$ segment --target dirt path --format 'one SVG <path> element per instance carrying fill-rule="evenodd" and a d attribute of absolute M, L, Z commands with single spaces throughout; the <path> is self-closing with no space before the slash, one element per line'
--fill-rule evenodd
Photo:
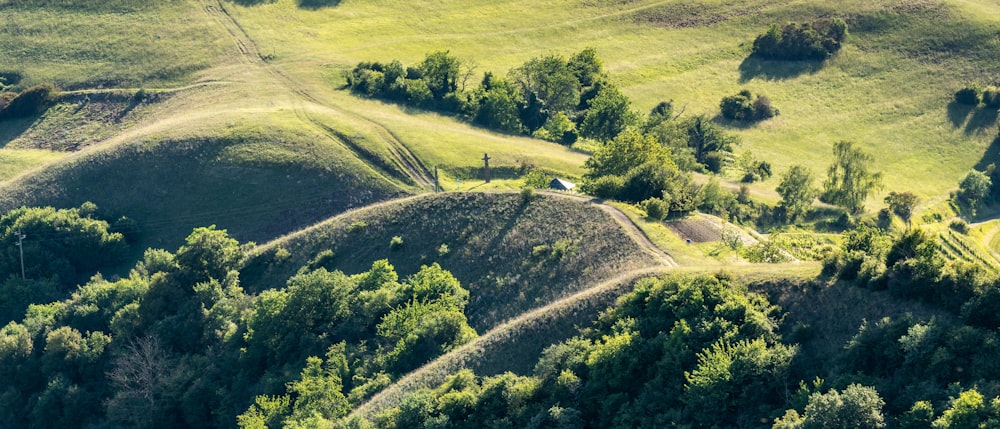
<path fill-rule="evenodd" d="M 362 159 L 375 165 L 383 174 L 387 173 L 391 175 L 391 171 L 386 171 L 384 164 L 372 161 L 375 155 L 363 150 L 349 138 L 341 133 L 332 132 L 333 128 L 324 124 L 309 113 L 303 104 L 310 103 L 333 110 L 340 114 L 354 118 L 371 124 L 387 144 L 386 148 L 398 168 L 405 173 L 411 184 L 426 189 L 432 188 L 434 184 L 431 173 L 409 149 L 389 130 L 382 125 L 370 119 L 323 101 L 315 97 L 303 86 L 267 62 L 247 32 L 228 11 L 220 0 L 203 0 L 204 10 L 228 32 L 240 55 L 241 62 L 264 69 L 295 96 L 297 103 L 295 107 L 296 113 L 332 139 L 339 141 Z"/>
<path fill-rule="evenodd" d="M 588 196 L 568 194 L 556 192 L 542 191 L 540 193 L 546 195 L 561 198 L 570 199 L 587 203 L 597 206 L 612 216 L 633 239 L 638 244 L 648 253 L 657 258 L 664 266 L 675 267 L 680 266 L 672 257 L 657 246 L 638 227 L 627 215 L 615 207 L 601 203 L 598 199 Z"/>

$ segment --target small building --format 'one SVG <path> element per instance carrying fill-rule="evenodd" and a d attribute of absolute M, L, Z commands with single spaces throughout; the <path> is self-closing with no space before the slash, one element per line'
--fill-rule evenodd
<path fill-rule="evenodd" d="M 577 186 L 575 184 L 558 178 L 555 178 L 550 182 L 549 187 L 550 189 L 566 191 L 569 191 L 575 188 Z"/>

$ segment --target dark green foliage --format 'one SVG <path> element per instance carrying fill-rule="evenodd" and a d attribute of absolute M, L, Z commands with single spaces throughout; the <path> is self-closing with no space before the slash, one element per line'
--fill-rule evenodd
<path fill-rule="evenodd" d="M 524 130 L 520 120 L 519 111 L 522 95 L 514 84 L 507 80 L 495 77 L 491 74 L 487 73 L 475 97 L 478 101 L 473 119 L 474 123 L 485 127 L 507 132 L 517 133 Z"/>
<path fill-rule="evenodd" d="M 0 217 L 0 239 L 5 243 L 16 244 L 18 240 L 13 233 L 18 232 L 25 235 L 23 242 L 25 276 L 30 280 L 37 281 L 41 290 L 47 289 L 43 284 L 52 283 L 62 290 L 93 275 L 97 270 L 121 263 L 129 247 L 121 233 L 110 232 L 108 222 L 93 217 L 97 206 L 87 203 L 78 208 L 57 210 L 51 207 L 23 207 L 11 211 Z M 11 276 L 21 277 L 21 249 L 11 244 L 3 249 L 3 256 L 0 260 L 0 277 L 5 279 Z"/>
<path fill-rule="evenodd" d="M 777 109 L 772 106 L 770 99 L 765 96 L 757 95 L 755 98 L 749 90 L 742 90 L 738 94 L 724 97 L 720 104 L 721 113 L 726 119 L 744 121 L 758 121 L 770 118 L 775 116 L 779 113 Z"/>
<path fill-rule="evenodd" d="M 694 157 L 705 168 L 709 171 L 716 173 L 720 172 L 727 162 L 733 150 L 733 146 L 740 143 L 739 137 L 726 134 L 723 130 L 704 116 L 699 115 L 687 119 L 678 124 L 686 138 L 686 145 L 693 150 Z"/>
<path fill-rule="evenodd" d="M 982 101 L 981 94 L 981 89 L 975 85 L 962 88 L 954 94 L 955 102 L 961 104 L 973 106 L 977 106 Z"/>
<path fill-rule="evenodd" d="M 1000 109 L 1000 87 L 994 86 L 990 86 L 983 89 L 982 94 L 982 101 L 985 107 L 990 108 L 996 109 Z M 956 97 L 957 100 L 957 94 Z"/>
<path fill-rule="evenodd" d="M 884 200 L 891 212 L 908 224 L 910 223 L 914 207 L 919 203 L 919 198 L 911 192 L 896 192 L 894 191 L 889 193 Z"/>
<path fill-rule="evenodd" d="M 781 26 L 774 24 L 769 28 L 767 32 L 757 37 L 753 42 L 752 55 L 767 59 L 782 60 L 824 60 L 838 52 L 847 36 L 847 25 L 845 21 L 837 18 L 830 20 L 817 21 L 809 24 L 798 24 L 792 23 Z"/>
<path fill-rule="evenodd" d="M 520 377 L 508 374 L 479 379 L 466 370 L 455 374 L 437 388 L 420 390 L 403 398 L 398 407 L 386 410 L 373 419 L 381 427 L 425 427 L 432 424 L 445 424 L 454 427 L 532 427 L 659 427 L 673 423 L 731 427 L 740 422 L 752 422 L 752 428 L 770 419 L 771 408 L 784 403 L 782 383 L 797 349 L 777 343 L 775 309 L 759 296 L 748 294 L 723 278 L 700 276 L 640 280 L 632 293 L 621 298 L 615 307 L 603 314 L 595 326 L 581 336 L 548 348 L 536 365 L 533 377 Z"/>
<path fill-rule="evenodd" d="M 51 95 L 56 89 L 50 85 L 40 85 L 27 88 L 8 102 L 0 106 L 0 120 L 26 117 L 36 115 L 44 111 L 51 101 Z"/>
<path fill-rule="evenodd" d="M 622 94 L 615 86 L 606 83 L 601 85 L 595 98 L 590 101 L 590 106 L 583 118 L 580 128 L 580 136 L 602 141 L 607 141 L 613 139 L 628 127 L 634 125 L 638 122 L 638 115 L 632 111 L 629 99 Z"/>

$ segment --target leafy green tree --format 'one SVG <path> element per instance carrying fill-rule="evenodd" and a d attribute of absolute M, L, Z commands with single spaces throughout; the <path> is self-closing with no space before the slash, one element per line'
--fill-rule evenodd
<path fill-rule="evenodd" d="M 627 129 L 612 140 L 598 148 L 591 157 L 583 165 L 589 170 L 585 176 L 589 179 L 595 179 L 607 175 L 623 176 L 632 169 L 648 162 L 661 163 L 667 162 L 668 156 L 666 150 L 652 138 L 633 129 Z"/>
<path fill-rule="evenodd" d="M 799 415 L 795 410 L 788 410 L 784 416 L 775 422 L 773 429 L 829 429 L 862 428 L 878 429 L 886 427 L 885 418 L 882 413 L 882 409 L 885 403 L 876 390 L 870 387 L 852 384 L 842 392 L 832 389 L 826 393 L 817 392 L 810 395 L 803 415 Z"/>
<path fill-rule="evenodd" d="M 631 101 L 612 84 L 603 84 L 594 99 L 590 101 L 590 106 L 585 115 L 581 124 L 580 131 L 581 136 L 603 141 L 608 141 L 614 138 L 628 127 L 634 125 L 638 122 L 638 115 L 631 110 Z"/>
<path fill-rule="evenodd" d="M 563 56 L 549 55 L 548 56 L 532 58 L 521 66 L 512 70 L 510 74 L 511 78 L 521 89 L 521 93 L 528 97 L 528 104 L 532 103 L 530 96 L 534 96 L 537 103 L 541 105 L 546 114 L 560 111 L 565 112 L 572 111 L 580 101 L 581 83 Z M 526 124 L 532 132 L 538 128 Z M 541 121 L 539 125 L 545 121 Z"/>
<path fill-rule="evenodd" d="M 911 192 L 897 192 L 893 191 L 886 196 L 885 201 L 891 212 L 898 216 L 898 217 L 909 225 L 912 217 L 914 207 L 919 203 L 919 198 Z"/>
<path fill-rule="evenodd" d="M 776 190 L 782 199 L 780 205 L 785 211 L 786 215 L 790 221 L 794 221 L 800 217 L 808 213 L 814 200 L 818 194 L 818 190 L 812 186 L 813 180 L 811 172 L 807 167 L 797 165 L 793 165 L 782 175 L 781 180 Z"/>
<path fill-rule="evenodd" d="M 454 93 L 458 88 L 458 80 L 460 76 L 460 61 L 455 57 L 451 55 L 449 51 L 437 51 L 427 55 L 423 61 L 417 67 L 420 71 L 422 75 L 422 79 L 426 84 L 434 99 L 439 101 L 444 99 L 447 94 Z"/>
<path fill-rule="evenodd" d="M 699 115 L 688 119 L 681 124 L 686 134 L 687 145 L 693 150 L 696 160 L 711 172 L 717 173 L 721 171 L 726 155 L 732 153 L 732 147 L 740 142 L 738 137 L 728 135 L 720 128 L 703 115 Z"/>
<path fill-rule="evenodd" d="M 958 398 L 953 399 L 950 407 L 937 419 L 932 424 L 932 429 L 976 429 L 996 426 L 1000 421 L 1000 400 L 994 400 L 987 403 L 983 395 L 974 388 L 961 393 Z"/>
<path fill-rule="evenodd" d="M 989 176 L 984 173 L 977 170 L 971 170 L 962 180 L 959 184 L 959 191 L 957 195 L 959 199 L 968 205 L 973 216 L 974 216 L 979 205 L 990 192 L 992 186 L 992 182 Z"/>
<path fill-rule="evenodd" d="M 472 122 L 488 128 L 515 133 L 522 132 L 524 128 L 520 121 L 519 110 L 523 98 L 517 86 L 508 80 L 495 77 L 487 73 L 477 95 L 478 105 Z"/>
<path fill-rule="evenodd" d="M 567 65 L 578 81 L 580 85 L 585 87 L 594 85 L 603 74 L 603 66 L 601 61 L 597 56 L 595 48 L 587 48 L 575 54 L 568 60 Z"/>
<path fill-rule="evenodd" d="M 853 142 L 841 141 L 834 144 L 834 161 L 829 168 L 826 180 L 823 185 L 823 191 L 820 197 L 821 201 L 841 206 L 853 213 L 860 213 L 864 208 L 864 203 L 870 193 L 881 186 L 882 173 L 872 171 L 874 159 L 860 148 L 854 146 Z"/>

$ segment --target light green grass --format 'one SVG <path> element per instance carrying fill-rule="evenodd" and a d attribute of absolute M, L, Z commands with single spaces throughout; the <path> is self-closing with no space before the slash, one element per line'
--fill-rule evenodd
<path fill-rule="evenodd" d="M 23 149 L 0 149 L 0 182 L 8 180 L 28 170 L 44 165 L 62 158 L 66 154 L 45 150 Z"/>
<path fill-rule="evenodd" d="M 720 98 L 744 88 L 769 96 L 782 113 L 779 117 L 745 129 L 734 129 L 759 158 L 769 160 L 777 173 L 796 163 L 807 165 L 821 178 L 832 159 L 831 147 L 838 140 L 853 140 L 875 156 L 877 169 L 885 173 L 885 187 L 867 202 L 870 209 L 880 206 L 882 196 L 889 191 L 911 191 L 928 200 L 944 195 L 982 156 L 996 128 L 973 122 L 972 117 L 949 120 L 948 104 L 952 93 L 967 81 L 994 76 L 998 70 L 996 32 L 1000 27 L 996 6 L 988 1 L 960 1 L 902 7 L 893 2 L 800 2 L 756 1 L 737 4 L 716 1 L 552 2 L 408 2 L 404 5 L 375 2 L 350 2 L 318 10 L 299 10 L 291 0 L 280 0 L 270 4 L 231 8 L 267 52 L 274 52 L 276 65 L 315 85 L 341 81 L 336 74 L 360 61 L 398 59 L 412 65 L 430 51 L 447 49 L 460 58 L 472 60 L 480 73 L 487 70 L 502 73 L 532 57 L 552 53 L 567 55 L 589 46 L 596 48 L 612 78 L 634 102 L 635 108 L 644 112 L 660 101 L 671 99 L 688 114 L 716 114 Z M 753 38 L 774 22 L 805 21 L 830 15 L 847 17 L 855 26 L 843 52 L 816 70 L 794 71 L 802 65 L 766 64 L 765 74 L 755 75 L 740 70 Z M 387 118 L 385 122 L 432 165 L 476 165 L 475 153 L 493 150 L 487 140 L 437 136 L 439 122 L 422 113 L 412 120 L 427 121 L 427 127 Z M 352 104 L 371 117 L 389 115 L 395 108 L 373 108 L 366 101 Z M 279 19 L 292 23 L 278 31 L 269 24 Z M 752 187 L 773 190 L 776 180 Z M 719 15 L 721 21 L 707 26 L 705 18 Z"/>
<path fill-rule="evenodd" d="M 0 32 L 0 71 L 13 71 L 23 74 L 25 85 L 50 82 L 68 88 L 103 84 L 137 86 L 182 82 L 195 72 L 213 66 L 231 44 L 196 0 L 140 1 L 99 1 L 49 2 L 29 1 L 5 1 L 0 4 L 4 17 Z"/>

